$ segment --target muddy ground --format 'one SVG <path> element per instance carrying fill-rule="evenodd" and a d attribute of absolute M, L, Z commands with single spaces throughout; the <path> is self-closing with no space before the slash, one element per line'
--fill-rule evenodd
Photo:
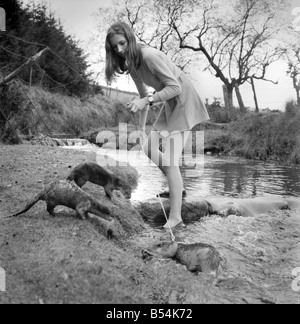
<path fill-rule="evenodd" d="M 214 276 L 201 274 L 197 276 L 187 271 L 185 267 L 172 260 L 144 259 L 142 250 L 136 243 L 142 241 L 148 241 L 166 235 L 159 230 L 155 230 L 144 224 L 133 207 L 123 202 L 107 202 L 108 206 L 120 212 L 130 213 L 139 224 L 137 233 L 132 232 L 118 238 L 108 239 L 95 223 L 78 219 L 73 211 L 63 208 L 57 208 L 57 218 L 50 217 L 46 211 L 44 202 L 40 202 L 24 215 L 13 219 L 3 219 L 3 217 L 20 210 L 29 199 L 43 188 L 45 184 L 57 179 L 65 179 L 71 168 L 84 161 L 95 161 L 94 153 L 52 147 L 19 145 L 20 146 L 8 146 L 0 145 L 0 268 L 4 268 L 6 275 L 6 292 L 0 292 L 0 304 L 77 304 L 81 303 L 108 304 L 147 304 L 234 303 L 275 303 L 276 301 L 265 291 L 240 278 L 219 279 Z M 105 202 L 104 191 L 97 186 L 90 184 L 83 189 Z M 234 289 L 243 290 L 241 294 L 233 294 Z M 231 298 L 227 297 L 230 291 Z"/>
<path fill-rule="evenodd" d="M 173 278 L 168 266 L 162 267 L 162 277 L 157 277 L 155 261 L 151 268 L 143 261 L 141 249 L 135 246 L 126 239 L 108 239 L 95 224 L 87 220 L 83 221 L 77 218 L 74 212 L 63 207 L 56 209 L 57 217 L 53 218 L 47 213 L 44 202 L 40 202 L 24 215 L 13 219 L 1 219 L 2 217 L 19 211 L 29 199 L 43 189 L 44 185 L 57 179 L 64 179 L 69 173 L 71 168 L 84 161 L 95 161 L 94 154 L 59 148 L 25 145 L 11 146 L 0 145 L 0 223 L 0 267 L 6 271 L 6 292 L 0 292 L 0 303 L 34 303 L 46 304 L 53 303 L 57 304 L 82 303 L 127 303 L 168 303 L 171 292 L 167 286 L 170 280 L 176 282 L 179 276 Z M 90 184 L 83 189 L 98 198 L 105 199 L 103 190 L 97 186 Z M 182 276 L 190 276 L 183 267 L 178 270 L 176 265 L 173 271 L 178 272 Z M 169 280 L 165 279 L 170 276 Z"/>

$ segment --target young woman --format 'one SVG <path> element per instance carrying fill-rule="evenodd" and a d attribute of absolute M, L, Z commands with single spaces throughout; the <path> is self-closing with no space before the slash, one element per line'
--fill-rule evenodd
<path fill-rule="evenodd" d="M 182 207 L 182 197 L 185 193 L 181 174 L 178 163 L 187 139 L 185 132 L 190 130 L 199 123 L 209 119 L 207 111 L 197 92 L 185 74 L 163 53 L 153 48 L 146 46 L 137 43 L 134 33 L 128 25 L 122 22 L 117 22 L 109 28 L 106 40 L 106 78 L 109 83 L 114 80 L 117 74 L 130 73 L 140 94 L 140 99 L 134 100 L 128 104 L 128 108 L 134 113 L 139 113 L 140 126 L 141 130 L 145 130 L 148 108 L 155 103 L 164 102 L 163 107 L 154 125 L 154 129 L 150 134 L 143 147 L 145 153 L 162 171 L 168 179 L 169 189 L 163 196 L 170 196 L 170 213 L 168 222 L 164 228 L 186 227 L 182 221 L 181 211 Z M 159 151 L 160 140 L 165 140 L 165 148 L 164 152 Z M 147 86 L 154 88 L 156 92 L 152 96 Z"/>

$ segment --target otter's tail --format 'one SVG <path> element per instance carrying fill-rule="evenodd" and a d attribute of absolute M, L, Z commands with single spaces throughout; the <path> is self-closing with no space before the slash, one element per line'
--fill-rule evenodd
<path fill-rule="evenodd" d="M 23 210 L 15 214 L 9 216 L 3 217 L 6 218 L 11 218 L 16 217 L 25 213 L 31 209 L 38 201 L 42 200 L 42 199 L 44 195 L 44 191 L 40 193 L 27 203 L 27 204 Z"/>

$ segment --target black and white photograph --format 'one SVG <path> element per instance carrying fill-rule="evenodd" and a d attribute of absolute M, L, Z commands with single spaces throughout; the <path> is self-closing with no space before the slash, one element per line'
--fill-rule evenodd
<path fill-rule="evenodd" d="M 93 304 L 100 305 L 100 321 L 122 319 L 136 322 L 151 319 L 199 319 L 203 314 L 198 305 L 219 304 L 300 304 L 300 0 L 0 0 L 0 304 Z"/>

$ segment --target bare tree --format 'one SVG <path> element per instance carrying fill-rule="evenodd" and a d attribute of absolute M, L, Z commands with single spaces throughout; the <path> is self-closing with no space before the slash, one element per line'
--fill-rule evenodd
<path fill-rule="evenodd" d="M 230 110 L 233 106 L 233 91 L 235 88 L 241 111 L 244 113 L 245 109 L 239 89 L 240 86 L 252 79 L 263 80 L 275 83 L 277 82 L 266 78 L 267 69 L 273 63 L 280 59 L 285 51 L 275 43 L 274 38 L 282 26 L 276 26 L 276 10 L 273 3 L 281 1 L 275 1 L 269 3 L 258 0 L 236 0 L 234 5 L 225 7 L 216 6 L 216 1 L 212 0 L 208 3 L 206 8 L 201 8 L 201 17 L 200 22 L 188 27 L 182 23 L 182 8 L 178 6 L 178 10 L 171 19 L 173 27 L 177 34 L 181 48 L 203 53 L 209 62 L 207 69 L 214 72 L 216 76 L 221 79 L 225 86 L 225 97 Z M 226 7 L 225 17 L 220 14 L 220 7 L 223 11 Z"/>
<path fill-rule="evenodd" d="M 156 0 L 137 0 L 133 1 L 127 0 L 114 0 L 111 8 L 100 8 L 96 14 L 94 14 L 96 21 L 96 32 L 89 40 L 88 44 L 90 55 L 93 57 L 94 65 L 103 66 L 105 60 L 104 45 L 104 36 L 111 23 L 118 20 L 127 22 L 133 29 L 140 43 L 156 48 L 169 55 L 173 62 L 184 71 L 192 63 L 196 61 L 196 55 L 190 53 L 186 56 L 186 52 L 178 47 L 178 39 L 169 19 L 172 15 L 168 10 L 172 9 L 161 6 L 160 2 Z M 103 73 L 101 69 L 100 73 Z"/>
<path fill-rule="evenodd" d="M 289 49 L 289 53 L 287 55 L 288 65 L 288 69 L 287 74 L 292 78 L 293 82 L 293 86 L 296 92 L 297 99 L 297 103 L 300 107 L 300 46 L 295 44 Z"/>
<path fill-rule="evenodd" d="M 194 55 L 187 56 L 184 51 L 177 46 L 178 41 L 171 22 L 172 13 L 175 9 L 171 6 L 172 0 L 166 1 L 166 4 L 161 1 L 155 0 L 136 0 L 138 1 L 123 0 L 123 12 L 119 15 L 118 19 L 128 22 L 133 29 L 139 41 L 144 44 L 158 49 L 169 55 L 175 64 L 183 70 L 192 63 L 195 57 Z"/>
<path fill-rule="evenodd" d="M 105 22 L 109 21 L 122 20 L 128 22 L 134 30 L 140 42 L 159 49 L 170 55 L 175 63 L 183 69 L 196 61 L 200 69 L 209 70 L 224 83 L 225 102 L 230 116 L 233 106 L 233 92 L 236 91 L 240 108 L 242 112 L 246 111 L 239 88 L 244 83 L 255 79 L 277 83 L 276 81 L 268 80 L 266 76 L 269 66 L 281 58 L 285 50 L 279 47 L 275 40 L 277 33 L 282 27 L 277 15 L 282 7 L 282 0 L 201 0 L 139 0 L 133 1 L 124 0 L 116 2 L 110 13 L 106 12 Z M 103 29 L 103 20 L 99 14 L 99 27 Z M 205 57 L 206 63 L 202 62 Z"/>

